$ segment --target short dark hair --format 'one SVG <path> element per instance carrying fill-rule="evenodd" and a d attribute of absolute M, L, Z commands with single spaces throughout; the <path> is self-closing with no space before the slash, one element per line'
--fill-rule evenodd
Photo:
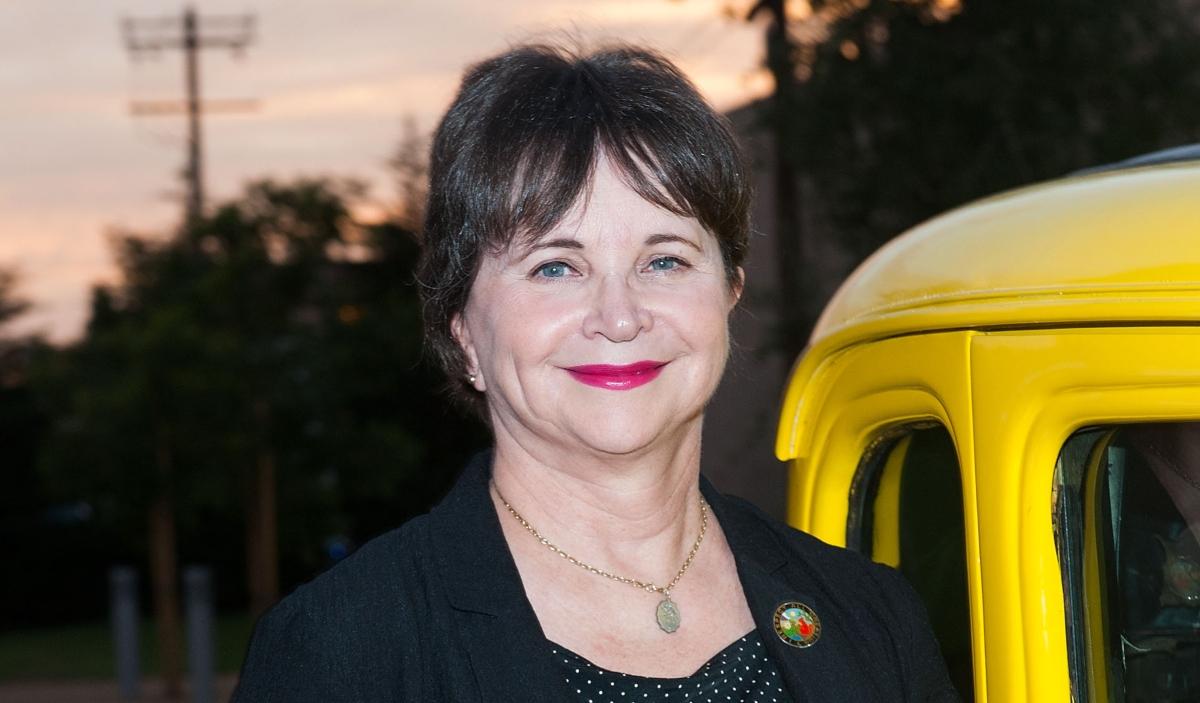
<path fill-rule="evenodd" d="M 452 394 L 479 409 L 481 399 L 465 381 L 465 358 L 451 331 L 452 319 L 463 311 L 485 250 L 501 252 L 516 238 L 530 242 L 556 227 L 590 185 L 601 150 L 629 185 L 646 200 L 681 216 L 694 217 L 718 240 L 730 286 L 738 285 L 738 271 L 747 251 L 751 193 L 742 156 L 728 122 L 708 105 L 691 83 L 670 61 L 652 50 L 617 45 L 586 54 L 548 45 L 525 45 L 480 63 L 467 70 L 459 91 L 435 133 L 431 151 L 429 192 L 418 271 L 427 344 L 449 377 Z"/>

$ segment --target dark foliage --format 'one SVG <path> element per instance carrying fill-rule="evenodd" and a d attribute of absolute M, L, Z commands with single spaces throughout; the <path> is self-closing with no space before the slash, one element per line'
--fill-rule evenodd
<path fill-rule="evenodd" d="M 836 241 L 853 264 L 904 230 L 945 210 L 992 193 L 1200 138 L 1200 12 L 1191 0 L 1054 0 L 966 0 L 955 2 L 876 0 L 819 3 L 841 17 L 820 40 L 796 49 L 798 80 L 791 90 L 789 148 L 803 185 L 797 198 L 806 240 Z M 801 275 L 814 280 L 803 317 L 792 324 L 809 325 L 847 271 L 821 272 L 816 264 Z"/>
<path fill-rule="evenodd" d="M 95 291 L 91 321 L 82 341 L 46 355 L 36 367 L 35 386 L 51 428 L 39 451 L 42 474 L 55 502 L 90 505 L 91 554 L 65 548 L 59 558 L 90 563 L 114 558 L 145 564 L 146 507 L 155 496 L 169 494 L 175 506 L 180 563 L 208 563 L 215 567 L 219 601 L 225 608 L 245 604 L 246 490 L 264 455 L 276 465 L 283 592 L 331 564 L 331 545 L 356 545 L 424 510 L 444 492 L 467 454 L 486 445 L 483 429 L 449 410 L 437 393 L 442 379 L 422 357 L 419 310 L 412 274 L 417 254 L 411 234 L 396 224 L 362 226 L 349 215 L 359 187 L 349 183 L 310 179 L 286 184 L 259 182 L 180 235 L 166 239 L 126 236 L 116 243 L 122 283 Z M 78 582 L 60 586 L 64 598 L 78 591 Z M 103 573 L 94 587 L 104 593 Z"/>

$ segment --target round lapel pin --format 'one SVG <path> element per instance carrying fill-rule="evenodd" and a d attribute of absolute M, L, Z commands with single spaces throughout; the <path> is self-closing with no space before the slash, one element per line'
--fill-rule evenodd
<path fill-rule="evenodd" d="M 821 623 L 815 612 L 808 606 L 799 602 L 784 602 L 778 606 L 775 611 L 773 620 L 776 633 L 784 643 L 797 648 L 806 648 L 813 645 L 821 635 Z"/>

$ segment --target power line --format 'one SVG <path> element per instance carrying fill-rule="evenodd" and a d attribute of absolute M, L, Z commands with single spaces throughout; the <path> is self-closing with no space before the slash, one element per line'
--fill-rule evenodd
<path fill-rule="evenodd" d="M 204 49 L 227 49 L 238 57 L 253 40 L 256 18 L 251 15 L 226 15 L 199 17 L 190 6 L 179 16 L 166 16 L 147 18 L 125 18 L 121 25 L 126 48 L 134 59 L 146 54 L 158 54 L 167 50 L 183 50 L 184 59 L 186 99 L 171 101 L 131 101 L 130 110 L 134 116 L 185 114 L 188 120 L 187 160 L 184 175 L 188 190 L 184 220 L 190 225 L 202 215 L 204 204 L 204 194 L 201 122 L 202 113 L 252 110 L 256 103 L 248 100 L 204 101 L 200 97 L 199 52 Z"/>

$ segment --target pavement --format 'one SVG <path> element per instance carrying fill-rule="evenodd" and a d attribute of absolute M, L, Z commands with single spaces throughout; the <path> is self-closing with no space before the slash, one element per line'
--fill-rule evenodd
<path fill-rule="evenodd" d="M 191 699 L 185 682 L 183 696 L 173 699 L 166 697 L 161 680 L 143 680 L 141 686 L 140 697 L 133 699 L 122 698 L 116 681 L 36 681 L 0 683 L 0 703 L 190 703 Z M 217 676 L 215 702 L 224 703 L 228 701 L 236 684 L 236 675 Z"/>

